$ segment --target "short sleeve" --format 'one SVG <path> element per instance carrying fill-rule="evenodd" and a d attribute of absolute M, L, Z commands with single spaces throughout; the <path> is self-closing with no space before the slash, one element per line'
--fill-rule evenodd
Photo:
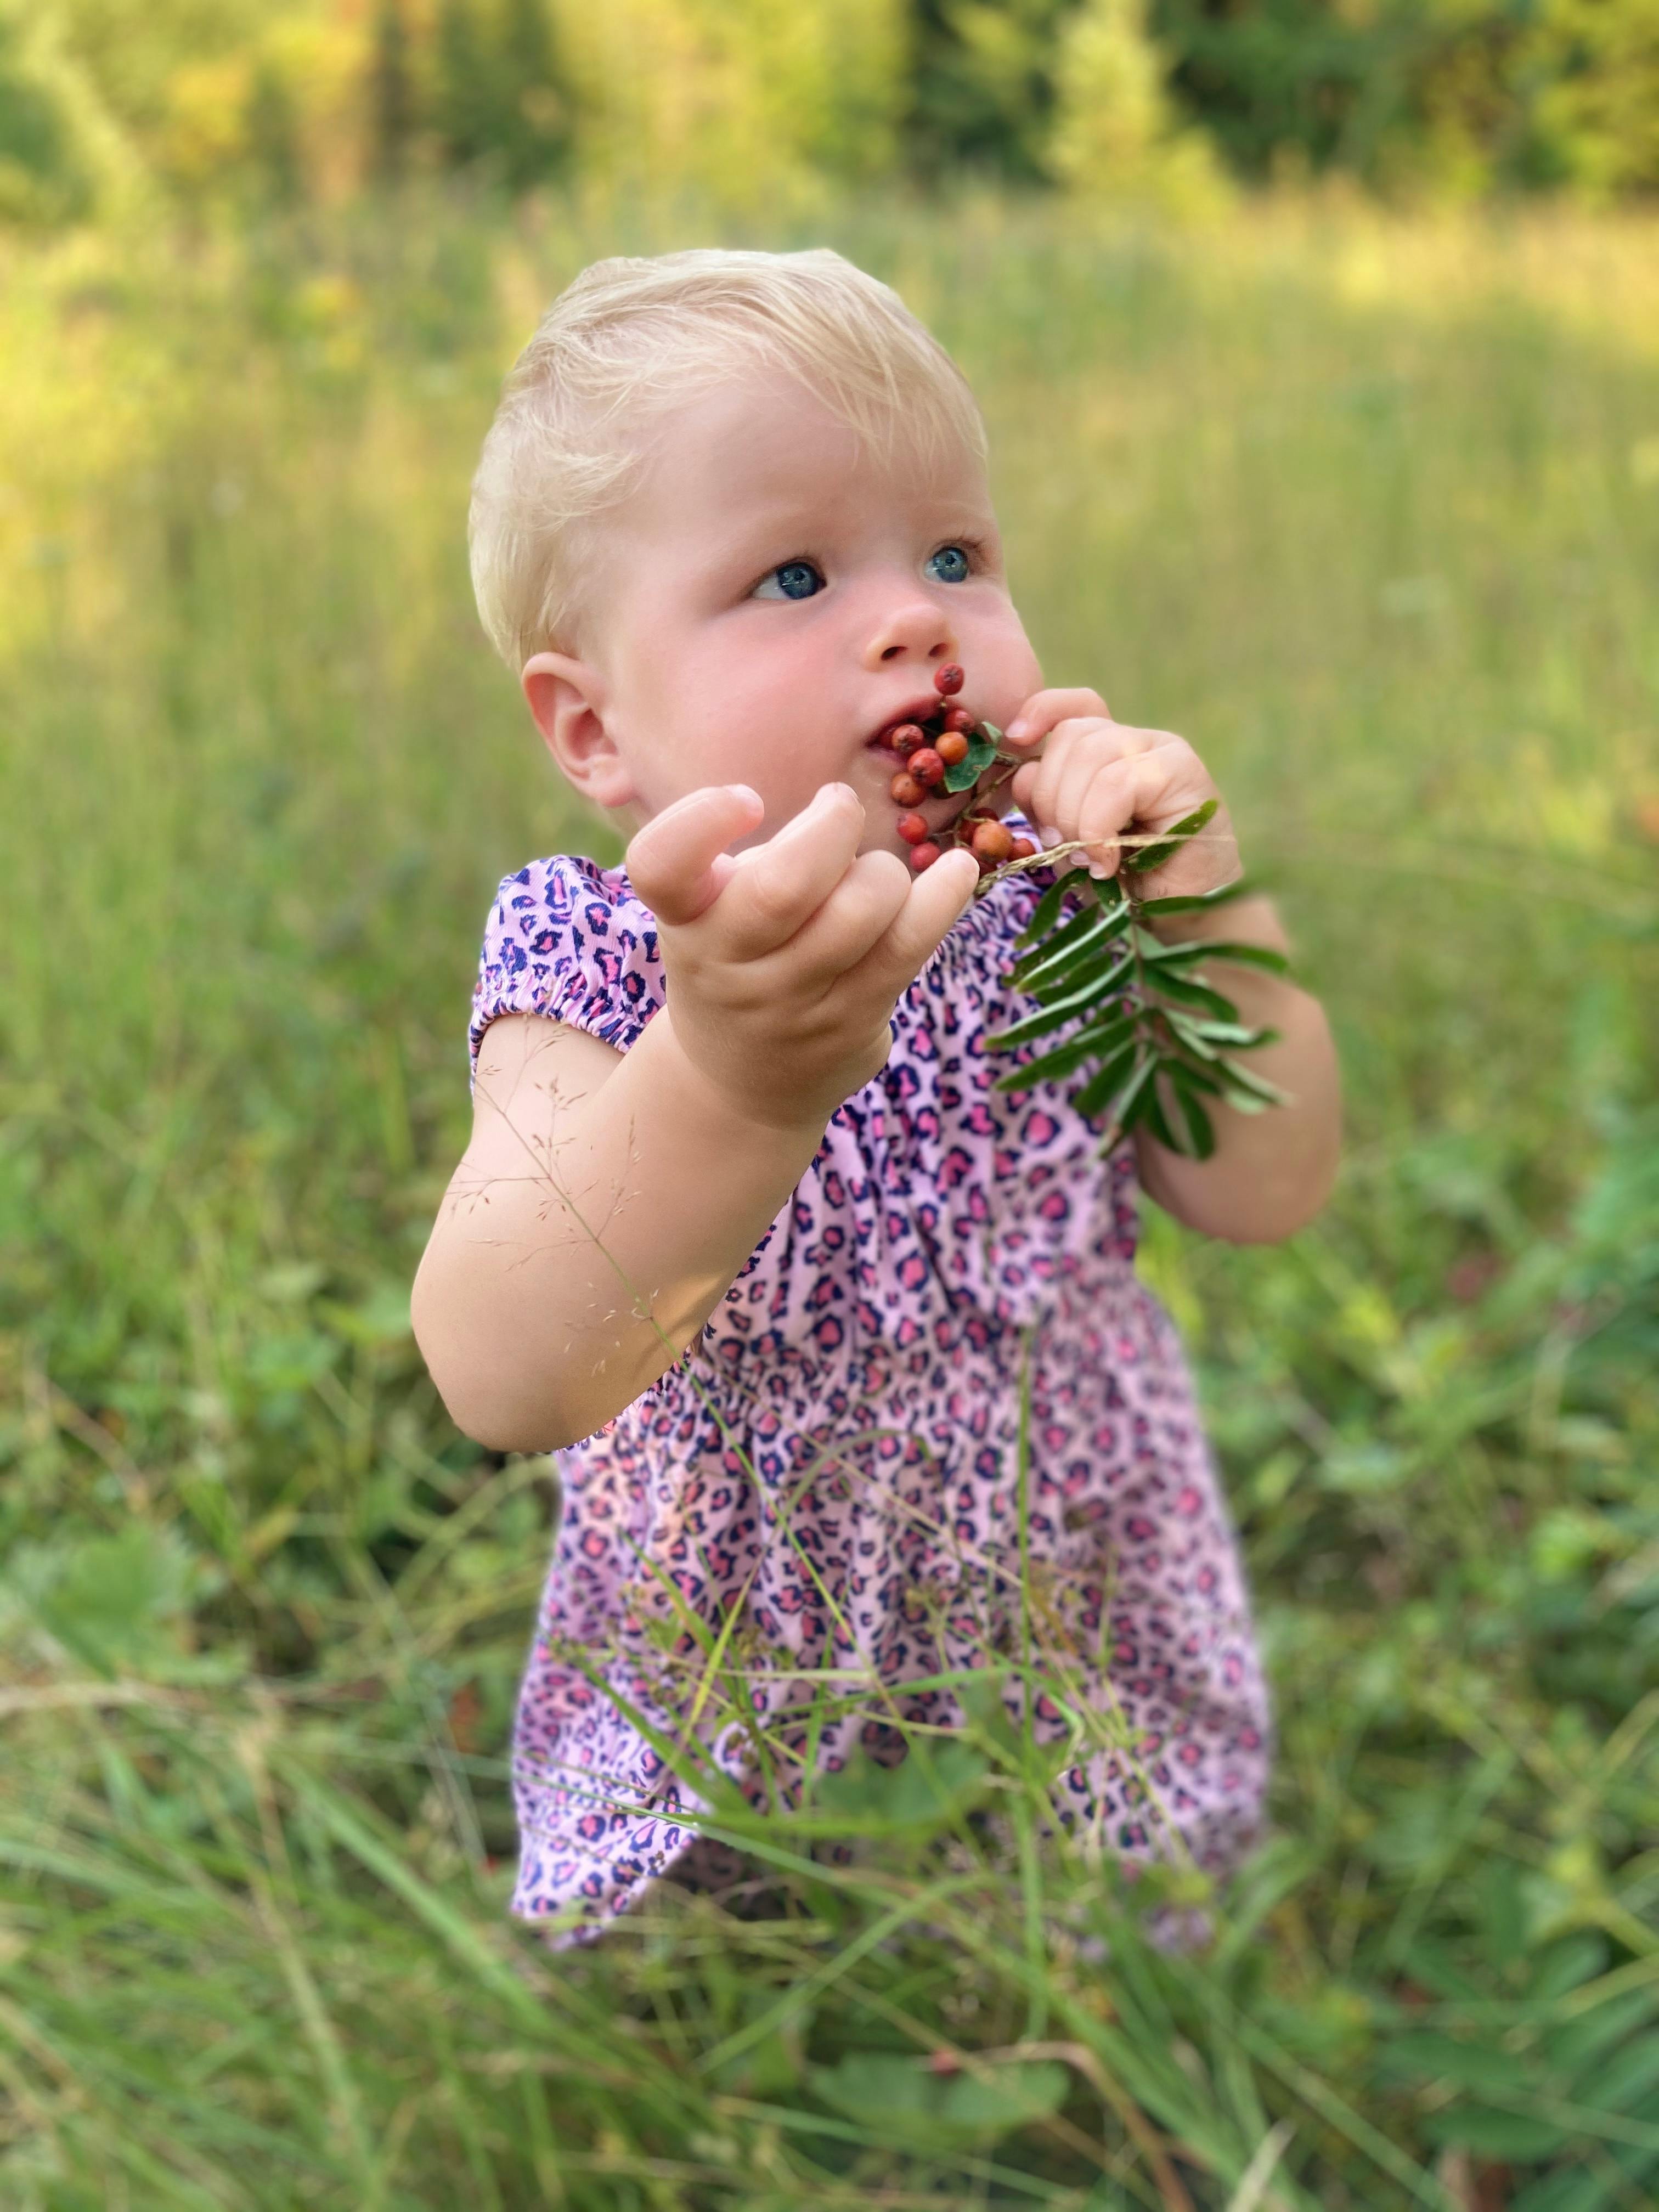
<path fill-rule="evenodd" d="M 557 855 L 532 862 L 502 881 L 486 924 L 469 1028 L 470 1075 L 476 1086 L 478 1049 L 490 1021 L 507 1013 L 532 1013 L 582 1030 L 620 1050 L 629 1048 L 665 1000 L 658 933 L 650 910 L 634 895 L 624 873 L 579 857 Z"/>

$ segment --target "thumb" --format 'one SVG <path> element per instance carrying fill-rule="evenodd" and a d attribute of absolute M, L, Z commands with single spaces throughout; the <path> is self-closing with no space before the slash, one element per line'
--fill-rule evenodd
<path fill-rule="evenodd" d="M 738 784 L 701 787 L 673 803 L 641 827 L 631 840 L 624 857 L 624 867 L 635 890 L 660 921 L 675 927 L 694 921 L 716 900 L 735 864 L 725 850 L 733 838 L 756 828 L 764 814 L 763 802 L 750 787 Z"/>

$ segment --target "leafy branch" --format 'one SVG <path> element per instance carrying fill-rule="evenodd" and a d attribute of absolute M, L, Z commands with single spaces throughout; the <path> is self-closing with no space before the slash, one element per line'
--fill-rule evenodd
<path fill-rule="evenodd" d="M 1010 1050 L 1080 1022 L 1062 1043 L 997 1078 L 1000 1090 L 1022 1089 L 1085 1072 L 1072 1102 L 1079 1114 L 1107 1122 L 1098 1151 L 1103 1158 L 1136 1127 L 1145 1126 L 1169 1150 L 1204 1160 L 1215 1150 L 1212 1102 L 1249 1114 L 1285 1102 L 1284 1092 L 1241 1064 L 1235 1055 L 1274 1040 L 1278 1032 L 1243 1024 L 1237 1006 L 1209 980 L 1205 963 L 1225 959 L 1285 974 L 1285 956 L 1265 947 L 1218 939 L 1160 940 L 1152 925 L 1160 916 L 1216 908 L 1246 889 L 1242 880 L 1204 895 L 1146 899 L 1135 880 L 1164 864 L 1181 846 L 1201 832 L 1217 809 L 1212 799 L 1161 836 L 1131 847 L 1116 877 L 1102 880 L 1072 871 L 1047 890 L 1017 943 L 1024 954 L 1006 978 L 1036 1000 L 1038 1011 L 985 1042 L 992 1050 Z"/>

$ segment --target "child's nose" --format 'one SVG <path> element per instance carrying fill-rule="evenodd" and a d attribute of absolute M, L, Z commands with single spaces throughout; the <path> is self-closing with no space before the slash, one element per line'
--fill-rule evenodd
<path fill-rule="evenodd" d="M 882 610 L 869 639 L 866 653 L 866 666 L 875 668 L 908 659 L 927 663 L 941 662 L 956 656 L 957 648 L 953 629 L 941 608 L 925 594 L 912 590 Z"/>

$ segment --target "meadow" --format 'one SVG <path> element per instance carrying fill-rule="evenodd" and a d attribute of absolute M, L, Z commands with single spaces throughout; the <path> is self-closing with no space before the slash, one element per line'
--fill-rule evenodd
<path fill-rule="evenodd" d="M 1186 1332 L 1254 1577 L 1281 1731 L 1272 1834 L 1188 1953 L 1157 1948 L 1107 1867 L 1039 1829 L 1042 1772 L 988 1711 L 963 1742 L 848 1785 L 825 1815 L 870 1839 L 851 1869 L 817 1868 L 785 1822 L 751 1837 L 782 1903 L 750 1918 L 671 1899 L 576 1958 L 553 1959 L 504 1916 L 512 1830 L 503 1752 L 557 1498 L 544 1462 L 488 1455 L 448 1425 L 408 1332 L 408 1283 L 468 1127 L 465 1023 L 481 929 L 500 876 L 539 854 L 617 848 L 571 810 L 472 611 L 463 542 L 466 486 L 501 376 L 558 285 L 594 254 L 704 240 L 697 217 L 537 198 L 518 210 L 428 188 L 239 230 L 161 227 L 0 245 L 0 2197 L 18 2212 L 272 2212 L 1041 2205 L 1188 2212 L 1631 2212 L 1659 2195 L 1659 234 L 1651 219 L 1538 213 L 1395 220 L 1340 203 L 1267 204 L 1205 230 L 967 195 L 947 211 L 894 200 L 725 234 L 729 243 L 833 243 L 897 285 L 961 360 L 985 404 L 1015 587 L 1051 679 L 1097 684 L 1122 718 L 1185 731 L 1210 757 L 1337 1029 L 1348 1089 L 1349 1156 L 1327 1217 L 1281 1249 L 1208 1247 L 1150 1213 L 1142 1265 Z"/>

